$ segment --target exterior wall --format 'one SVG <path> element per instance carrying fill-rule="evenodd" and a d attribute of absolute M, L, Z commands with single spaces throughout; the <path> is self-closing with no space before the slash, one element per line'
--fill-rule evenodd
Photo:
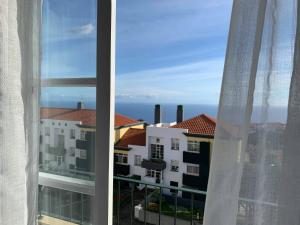
<path fill-rule="evenodd" d="M 135 157 L 135 155 L 140 155 L 142 160 L 148 158 L 148 152 L 146 147 L 145 146 L 141 146 L 131 145 L 128 147 L 132 148 L 132 149 L 128 151 L 128 163 L 130 166 L 130 176 L 135 175 L 141 176 L 141 177 L 143 181 L 143 176 L 144 178 L 146 174 L 146 170 L 140 166 L 135 166 L 135 161 L 134 163 Z"/>
<path fill-rule="evenodd" d="M 121 128 L 115 129 L 115 143 L 120 140 L 127 131 L 131 128 L 142 129 L 144 128 L 144 124 L 137 124 L 139 125 L 135 125 Z"/>
<path fill-rule="evenodd" d="M 64 163 L 59 167 L 62 169 L 69 169 L 69 165 L 75 165 L 75 156 L 71 156 L 71 147 L 76 149 L 76 139 L 80 139 L 80 130 L 77 125 L 80 121 L 67 121 L 47 119 L 41 119 L 41 137 L 40 152 L 42 152 L 42 162 L 45 166 L 47 163 L 50 167 L 57 168 L 58 166 L 55 160 L 55 155 L 46 152 L 46 147 L 48 143 L 50 147 L 57 147 L 57 136 L 55 136 L 59 134 L 64 136 L 64 148 L 66 149 L 66 153 L 64 159 Z M 75 139 L 71 139 L 70 133 L 73 128 L 75 131 Z M 45 132 L 46 127 L 50 129 L 50 136 L 47 136 Z"/>

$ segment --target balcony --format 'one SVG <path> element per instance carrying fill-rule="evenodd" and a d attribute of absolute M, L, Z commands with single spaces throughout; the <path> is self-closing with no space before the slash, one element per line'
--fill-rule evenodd
<path fill-rule="evenodd" d="M 166 169 L 166 162 L 164 160 L 160 159 L 152 159 L 148 160 L 144 159 L 142 162 L 141 167 L 150 170 L 161 170 L 159 171 Z"/>
<path fill-rule="evenodd" d="M 114 166 L 114 174 L 117 175 L 128 176 L 130 173 L 130 165 L 125 164 L 121 164 L 115 163 Z"/>
<path fill-rule="evenodd" d="M 47 151 L 47 153 L 59 156 L 64 156 L 66 153 L 66 149 L 62 147 L 49 147 Z"/>
<path fill-rule="evenodd" d="M 186 163 L 196 164 L 200 164 L 201 160 L 201 155 L 198 153 L 191 152 L 187 151 L 184 151 L 183 154 L 183 162 Z"/>
<path fill-rule="evenodd" d="M 76 140 L 76 148 L 79 149 L 88 150 L 90 146 L 88 141 L 84 140 Z"/>
<path fill-rule="evenodd" d="M 183 178 L 182 183 L 183 185 L 199 189 L 201 186 L 201 177 L 187 174 L 183 173 Z"/>

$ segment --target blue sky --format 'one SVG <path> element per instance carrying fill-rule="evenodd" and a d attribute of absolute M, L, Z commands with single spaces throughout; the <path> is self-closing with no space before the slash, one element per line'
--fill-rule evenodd
<path fill-rule="evenodd" d="M 129 0 L 117 0 L 117 9 L 116 95 L 116 101 L 121 102 L 177 103 L 185 104 L 189 103 L 198 104 L 218 104 L 230 16 L 232 1 L 228 0 Z M 64 0 L 62 5 L 62 0 L 44 0 L 43 17 L 43 62 L 42 71 L 43 77 L 84 77 L 95 76 L 96 34 L 96 5 L 95 0 Z M 67 100 L 77 95 L 81 99 L 93 99 L 95 95 L 95 90 L 86 88 L 84 92 L 74 89 L 65 89 L 49 88 L 44 93 L 43 97 L 47 96 L 52 98 L 62 97 Z"/>

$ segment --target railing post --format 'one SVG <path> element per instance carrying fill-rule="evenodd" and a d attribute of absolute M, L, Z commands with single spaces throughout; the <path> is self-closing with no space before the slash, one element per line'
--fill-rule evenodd
<path fill-rule="evenodd" d="M 195 194 L 191 193 L 191 225 L 193 225 L 193 216 L 194 204 L 193 206 L 194 202 L 194 195 Z"/>
<path fill-rule="evenodd" d="M 147 183 L 145 186 L 145 193 L 144 208 L 144 225 L 148 224 L 147 223 L 146 219 L 147 219 L 146 215 L 147 211 Z"/>
<path fill-rule="evenodd" d="M 117 208 L 117 225 L 120 225 L 120 200 L 121 202 L 120 193 L 120 180 L 118 180 L 118 193 Z"/>
<path fill-rule="evenodd" d="M 177 217 L 177 194 L 175 191 L 174 195 L 175 199 L 175 210 L 174 221 L 174 225 L 176 225 Z"/>
<path fill-rule="evenodd" d="M 131 183 L 132 187 L 131 188 L 131 225 L 133 224 L 134 214 L 134 183 Z"/>
<path fill-rule="evenodd" d="M 159 225 L 161 225 L 161 217 L 162 203 L 162 189 L 160 186 L 160 190 L 159 203 Z"/>

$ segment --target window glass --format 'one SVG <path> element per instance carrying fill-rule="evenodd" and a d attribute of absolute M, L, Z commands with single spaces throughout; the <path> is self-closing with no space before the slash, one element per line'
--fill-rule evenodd
<path fill-rule="evenodd" d="M 198 176 L 199 174 L 199 166 L 195 165 L 187 165 L 187 174 L 194 175 Z"/>
<path fill-rule="evenodd" d="M 40 145 L 40 170 L 40 174 L 45 182 L 39 183 L 39 223 L 51 225 L 64 224 L 78 224 L 91 225 L 93 218 L 93 195 L 89 191 L 89 187 L 82 185 L 88 181 L 94 181 L 95 161 L 96 113 L 96 88 L 92 85 L 86 85 L 86 77 L 93 81 L 96 76 L 96 42 L 97 26 L 96 22 L 97 12 L 97 0 L 43 0 L 42 15 L 42 44 L 41 49 L 42 57 L 41 78 L 42 82 L 41 95 L 41 134 L 44 140 Z M 82 129 L 86 130 L 81 133 Z"/>
<path fill-rule="evenodd" d="M 200 153 L 200 142 L 196 141 L 188 141 L 188 151 Z"/>
<path fill-rule="evenodd" d="M 176 172 L 180 171 L 179 170 L 179 161 L 177 160 L 171 160 L 171 171 Z"/>
<path fill-rule="evenodd" d="M 135 164 L 134 162 L 135 166 L 141 166 L 141 156 L 139 155 L 135 155 Z"/>
<path fill-rule="evenodd" d="M 179 150 L 179 139 L 177 138 L 171 138 L 171 149 L 174 150 Z"/>

